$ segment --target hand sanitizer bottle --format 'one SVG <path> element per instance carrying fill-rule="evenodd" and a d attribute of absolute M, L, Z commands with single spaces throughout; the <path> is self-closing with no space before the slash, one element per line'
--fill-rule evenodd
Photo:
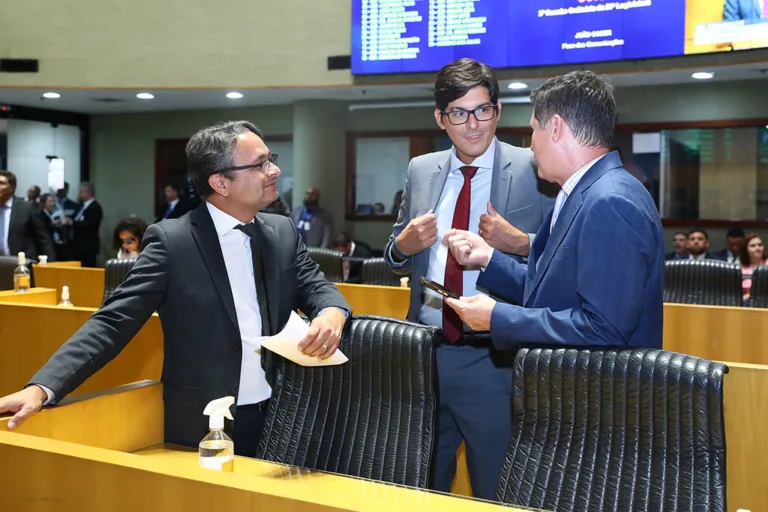
<path fill-rule="evenodd" d="M 59 307 L 74 307 L 73 303 L 70 300 L 69 287 L 65 285 L 62 287 L 61 298 L 61 302 L 59 303 Z"/>
<path fill-rule="evenodd" d="M 210 417 L 209 426 L 210 431 L 199 444 L 199 463 L 200 467 L 222 471 L 233 472 L 234 466 L 234 441 L 223 431 L 225 418 L 233 419 L 229 406 L 234 405 L 235 399 L 231 395 L 210 402 L 204 410 L 204 414 Z"/>
<path fill-rule="evenodd" d="M 14 290 L 17 292 L 27 292 L 30 288 L 30 281 L 31 279 L 30 272 L 26 265 L 25 252 L 18 252 L 18 265 L 14 271 Z"/>
<path fill-rule="evenodd" d="M 38 265 L 44 266 L 47 265 L 47 261 L 48 257 L 47 255 L 40 255 L 38 258 Z"/>

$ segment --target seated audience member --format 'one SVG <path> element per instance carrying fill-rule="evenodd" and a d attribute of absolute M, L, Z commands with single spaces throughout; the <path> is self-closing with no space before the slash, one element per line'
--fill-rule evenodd
<path fill-rule="evenodd" d="M 689 254 L 689 259 L 702 260 L 707 259 L 718 260 L 722 259 L 708 252 L 710 245 L 707 232 L 701 229 L 694 229 L 689 232 L 687 245 Z"/>
<path fill-rule="evenodd" d="M 341 253 L 348 258 L 358 258 L 362 259 L 371 257 L 370 249 L 363 244 L 353 241 L 351 237 L 348 233 L 341 233 L 335 237 L 332 246 L 333 249 Z M 359 283 L 362 281 L 362 261 L 350 261 L 345 259 L 343 263 L 344 269 L 344 282 Z"/>
<path fill-rule="evenodd" d="M 761 238 L 757 234 L 753 233 L 745 236 L 744 243 L 741 247 L 739 256 L 742 267 L 742 276 L 743 300 L 746 302 L 750 297 L 750 291 L 752 283 L 752 274 L 757 266 L 768 264 L 766 257 L 765 247 Z"/>
<path fill-rule="evenodd" d="M 686 233 L 682 232 L 678 232 L 674 234 L 673 251 L 665 255 L 665 260 L 669 260 L 688 259 L 689 255 L 687 247 L 687 241 L 688 237 Z"/>
<path fill-rule="evenodd" d="M 113 246 L 117 253 L 117 259 L 134 258 L 138 257 L 140 251 L 142 239 L 147 228 L 147 224 L 143 219 L 135 217 L 129 217 L 120 221 L 115 229 L 113 237 Z"/>
<path fill-rule="evenodd" d="M 716 253 L 716 257 L 730 263 L 738 263 L 740 260 L 740 255 L 745 242 L 745 232 L 740 228 L 730 228 L 726 235 L 726 247 L 723 251 Z"/>

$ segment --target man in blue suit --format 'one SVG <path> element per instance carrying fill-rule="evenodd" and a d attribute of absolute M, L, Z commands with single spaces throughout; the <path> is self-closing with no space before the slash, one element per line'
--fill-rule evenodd
<path fill-rule="evenodd" d="M 527 265 L 492 249 L 480 236 L 464 231 L 452 230 L 442 237 L 459 263 L 484 268 L 476 285 L 521 306 L 498 302 L 484 294 L 446 301 L 474 330 L 488 330 L 497 349 L 513 348 L 526 343 L 559 346 L 661 347 L 663 318 L 662 283 L 664 259 L 662 226 L 654 201 L 642 184 L 625 170 L 617 154 L 610 151 L 615 117 L 615 103 L 612 87 L 608 81 L 588 71 L 577 71 L 548 80 L 533 93 L 532 148 L 542 177 L 562 185 L 552 215 L 545 221 L 535 237 Z"/>
<path fill-rule="evenodd" d="M 743 20 L 749 23 L 762 22 L 766 14 L 764 11 L 766 7 L 764 0 L 725 0 L 723 12 L 723 21 L 738 21 Z"/>

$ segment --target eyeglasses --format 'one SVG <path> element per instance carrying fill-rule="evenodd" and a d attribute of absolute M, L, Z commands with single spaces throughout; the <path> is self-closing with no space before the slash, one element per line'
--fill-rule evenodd
<path fill-rule="evenodd" d="M 455 125 L 461 125 L 466 124 L 469 120 L 470 114 L 474 116 L 478 122 L 487 121 L 491 120 L 497 115 L 498 107 L 494 105 L 484 105 L 470 111 L 459 109 L 453 110 L 449 112 L 443 111 L 441 112 L 448 117 L 450 124 Z"/>
<path fill-rule="evenodd" d="M 232 167 L 216 170 L 211 174 L 221 174 L 229 172 L 250 169 L 252 168 L 261 171 L 265 172 L 270 170 L 273 166 L 277 166 L 278 154 L 272 152 L 267 159 L 259 163 L 241 166 Z"/>

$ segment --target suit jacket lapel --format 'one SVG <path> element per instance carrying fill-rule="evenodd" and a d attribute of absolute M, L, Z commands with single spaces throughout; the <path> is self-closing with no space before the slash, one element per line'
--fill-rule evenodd
<path fill-rule="evenodd" d="M 234 301 L 218 236 L 205 202 L 203 202 L 196 210 L 191 213 L 192 229 L 192 235 L 202 255 L 221 300 L 235 328 L 239 330 L 235 309 Z"/>
<path fill-rule="evenodd" d="M 279 331 L 278 325 L 279 287 L 279 269 L 278 262 L 275 256 L 276 239 L 273 228 L 269 225 L 265 223 L 261 217 L 257 215 L 255 223 L 259 234 L 259 238 L 258 242 L 262 264 L 264 268 L 264 284 L 266 292 L 267 304 L 269 315 L 270 333 L 275 334 Z"/>
<path fill-rule="evenodd" d="M 511 160 L 507 154 L 502 153 L 502 146 L 496 138 L 493 143 L 495 144 L 495 151 L 490 198 L 495 209 L 503 216 L 504 216 L 509 209 L 507 205 L 512 179 L 512 171 Z"/>
<path fill-rule="evenodd" d="M 450 152 L 447 160 L 435 170 L 431 173 L 429 188 L 430 193 L 428 207 L 427 209 L 431 209 L 435 212 L 442 192 L 445 185 L 450 168 L 451 157 Z"/>

